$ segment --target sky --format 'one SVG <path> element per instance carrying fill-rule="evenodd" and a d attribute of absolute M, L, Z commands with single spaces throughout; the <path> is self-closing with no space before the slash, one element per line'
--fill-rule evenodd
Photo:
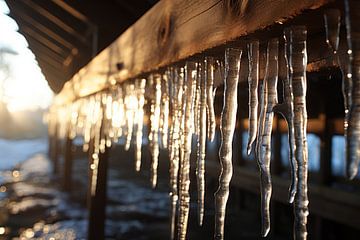
<path fill-rule="evenodd" d="M 7 15 L 9 13 L 9 9 L 4 1 L 5 0 L 0 0 L 0 28 L 1 32 L 0 43 L 0 48 L 9 48 L 15 51 L 18 55 L 8 54 L 3 55 L 3 60 L 10 65 L 10 73 L 7 79 L 4 71 L 0 70 L 0 87 L 0 96 L 7 104 L 9 111 L 14 112 L 24 110 L 34 110 L 40 108 L 47 108 L 51 103 L 53 94 L 36 60 L 34 55 L 28 47 L 27 41 L 21 34 L 17 32 L 18 27 L 15 21 Z"/>

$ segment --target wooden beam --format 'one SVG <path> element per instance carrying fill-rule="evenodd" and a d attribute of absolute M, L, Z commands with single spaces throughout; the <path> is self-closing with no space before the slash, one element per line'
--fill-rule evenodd
<path fill-rule="evenodd" d="M 221 45 L 272 25 L 278 22 L 282 23 L 308 9 L 316 9 L 326 4 L 332 0 L 299 0 L 287 1 L 285 5 L 283 0 L 263 0 L 243 1 L 221 0 L 163 0 L 158 3 L 138 20 L 135 24 L 122 34 L 117 40 L 104 50 L 80 71 L 65 85 L 63 91 L 56 97 L 55 104 L 62 104 L 80 97 L 83 97 L 109 87 L 111 82 L 109 75 L 116 73 L 117 82 L 121 82 L 139 75 L 179 61 L 211 48 Z M 116 69 L 117 63 L 122 63 L 123 69 Z"/>

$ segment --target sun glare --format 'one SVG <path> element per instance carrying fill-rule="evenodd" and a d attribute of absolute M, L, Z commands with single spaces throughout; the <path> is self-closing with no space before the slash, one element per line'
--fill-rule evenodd
<path fill-rule="evenodd" d="M 45 108 L 49 106 L 53 95 L 35 59 L 34 54 L 30 51 L 26 40 L 21 34 L 17 32 L 18 27 L 15 21 L 6 15 L 10 12 L 4 0 L 0 0 L 0 27 L 1 31 L 0 48 L 0 101 L 3 101 L 7 106 L 9 111 L 14 112 L 24 110 L 32 110 L 40 108 Z"/>

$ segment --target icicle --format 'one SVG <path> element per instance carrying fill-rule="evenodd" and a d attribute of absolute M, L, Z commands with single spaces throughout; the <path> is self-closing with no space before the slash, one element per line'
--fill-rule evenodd
<path fill-rule="evenodd" d="M 341 15 L 340 10 L 336 9 L 326 9 L 324 13 L 324 19 L 326 35 L 326 42 L 335 54 L 337 53 L 339 42 L 340 25 Z"/>
<path fill-rule="evenodd" d="M 294 102 L 294 124 L 295 146 L 295 157 L 297 162 L 298 170 L 297 175 L 298 179 L 297 192 L 294 205 L 295 212 L 294 229 L 294 238 L 303 240 L 307 239 L 307 231 L 306 226 L 307 222 L 308 210 L 307 182 L 308 168 L 308 154 L 306 132 L 307 122 L 306 99 L 306 91 L 307 87 L 306 78 L 307 54 L 306 45 L 307 31 L 305 26 L 297 26 L 291 28 L 291 51 L 290 69 L 293 70 L 290 82 L 293 88 Z"/>
<path fill-rule="evenodd" d="M 258 125 L 258 91 L 259 69 L 259 41 L 255 41 L 248 44 L 248 50 L 249 72 L 248 80 L 249 88 L 249 134 L 247 148 L 247 154 L 250 155 L 253 144 L 256 138 L 257 131 Z"/>
<path fill-rule="evenodd" d="M 169 79 L 171 83 L 171 96 L 170 100 L 171 106 L 171 113 L 172 121 L 170 132 L 169 150 L 170 156 L 170 187 L 171 191 L 170 194 L 171 204 L 170 209 L 171 207 L 170 214 L 171 214 L 170 219 L 171 223 L 170 224 L 170 233 L 171 239 L 175 239 L 175 230 L 176 210 L 178 199 L 178 180 L 179 158 L 179 137 L 180 125 L 178 117 L 178 72 L 178 68 L 169 68 L 167 72 L 168 72 Z"/>
<path fill-rule="evenodd" d="M 290 167 L 291 173 L 291 184 L 289 190 L 289 202 L 293 203 L 296 194 L 297 180 L 297 163 L 295 157 L 295 152 L 294 123 L 294 116 L 293 93 L 292 84 L 291 82 L 293 69 L 292 66 L 292 32 L 290 28 L 284 29 L 284 38 L 285 42 L 284 47 L 285 58 L 286 70 L 286 77 L 282 80 L 283 84 L 283 96 L 284 102 L 274 107 L 274 111 L 280 113 L 286 120 L 288 127 L 289 156 Z"/>
<path fill-rule="evenodd" d="M 92 163 L 90 166 L 92 170 L 91 193 L 92 197 L 95 193 L 97 184 L 97 175 L 99 159 L 99 155 L 101 147 L 100 148 L 102 133 L 102 125 L 104 112 L 103 111 L 103 107 L 102 98 L 101 94 L 99 94 L 95 96 L 94 107 L 94 111 L 92 115 L 93 130 L 93 140 L 94 138 L 93 145 Z"/>
<path fill-rule="evenodd" d="M 134 84 L 126 84 L 125 87 L 126 91 L 125 98 L 126 120 L 127 124 L 127 133 L 125 147 L 125 151 L 129 150 L 131 143 L 132 136 L 133 134 L 135 111 L 137 107 L 137 98 L 134 94 L 135 90 Z"/>
<path fill-rule="evenodd" d="M 113 116 L 112 108 L 113 104 L 113 99 L 111 94 L 108 94 L 106 98 L 105 113 L 104 131 L 105 137 L 105 143 L 106 147 L 111 147 L 112 143 L 111 139 L 112 139 L 113 136 L 111 124 L 111 120 Z M 105 148 L 104 149 L 105 151 Z"/>
<path fill-rule="evenodd" d="M 169 125 L 168 121 L 169 117 L 169 85 L 167 77 L 167 75 L 163 75 L 163 77 L 161 83 L 161 90 L 162 94 L 161 99 L 161 111 L 160 124 L 161 140 L 163 148 L 167 148 L 168 142 L 168 129 Z"/>
<path fill-rule="evenodd" d="M 185 79 L 184 90 L 185 100 L 183 103 L 185 104 L 184 121 L 184 127 L 183 131 L 184 139 L 184 150 L 182 151 L 183 157 L 182 164 L 180 170 L 180 179 L 181 179 L 179 192 L 180 200 L 179 223 L 178 239 L 185 240 L 186 238 L 188 219 L 190 203 L 190 196 L 189 192 L 190 182 L 190 157 L 191 151 L 192 129 L 193 124 L 191 123 L 192 117 L 192 103 L 193 99 L 192 78 L 192 71 L 195 67 L 195 64 L 191 62 L 187 62 L 184 69 Z"/>
<path fill-rule="evenodd" d="M 270 229 L 270 201 L 272 192 L 272 188 L 270 171 L 271 149 L 271 137 L 273 118 L 274 114 L 273 110 L 274 106 L 278 103 L 277 94 L 278 68 L 278 39 L 271 39 L 268 43 L 266 67 L 263 88 L 264 92 L 262 98 L 263 103 L 262 106 L 259 119 L 259 130 L 256 151 L 256 156 L 260 171 L 261 182 L 260 180 L 261 197 L 262 229 L 262 236 L 266 237 Z"/>
<path fill-rule="evenodd" d="M 214 66 L 214 61 L 213 57 L 205 57 L 205 65 L 204 63 L 205 71 L 206 87 L 206 102 L 208 114 L 208 139 L 213 142 L 215 135 L 216 125 L 214 107 L 214 75 L 215 71 Z"/>
<path fill-rule="evenodd" d="M 360 36 L 360 15 L 358 10 L 360 7 L 360 1 L 351 1 L 345 0 L 345 18 L 347 35 L 348 53 L 349 62 L 346 68 L 346 94 L 345 98 L 348 105 L 348 111 L 345 117 L 345 127 L 347 120 L 346 145 L 347 174 L 350 179 L 352 179 L 357 175 L 360 159 Z"/>
<path fill-rule="evenodd" d="M 135 118 L 137 126 L 136 139 L 135 161 L 135 169 L 136 171 L 140 171 L 141 165 L 141 152 L 143 133 L 143 127 L 144 111 L 145 97 L 144 99 L 146 80 L 144 79 L 136 79 L 135 83 L 137 94 L 138 105 L 136 113 L 136 118 Z"/>
<path fill-rule="evenodd" d="M 160 115 L 161 93 L 161 76 L 157 74 L 156 73 L 153 77 L 153 83 L 155 87 L 155 95 L 152 100 L 151 107 L 151 132 L 149 138 L 151 144 L 150 144 L 152 160 L 151 165 L 151 179 L 152 187 L 155 188 L 157 183 L 157 170 L 158 166 L 159 148 L 159 135 Z"/>
<path fill-rule="evenodd" d="M 209 82 L 207 76 L 208 69 L 206 67 L 210 65 L 207 58 L 205 58 L 203 69 L 199 68 L 198 76 L 198 81 L 200 82 L 200 86 L 199 115 L 198 119 L 199 123 L 198 148 L 197 157 L 197 168 L 196 168 L 198 195 L 198 221 L 199 225 L 202 225 L 203 218 L 204 212 L 204 204 L 205 182 L 205 167 L 206 145 L 206 137 L 207 123 L 206 119 L 207 113 L 207 103 L 209 103 L 209 99 L 207 96 L 210 90 L 207 85 Z"/>
<path fill-rule="evenodd" d="M 224 101 L 221 116 L 221 125 L 220 127 L 222 140 L 219 153 L 221 166 L 221 173 L 219 179 L 219 187 L 215 194 L 215 232 L 214 239 L 224 239 L 224 228 L 226 209 L 226 205 L 229 193 L 229 184 L 233 174 L 232 161 L 232 143 L 236 120 L 237 104 L 237 92 L 240 66 L 240 62 L 242 51 L 238 49 L 232 49 L 228 48 L 225 52 L 225 65 L 224 88 Z"/>
<path fill-rule="evenodd" d="M 197 68 L 196 85 L 194 105 L 194 131 L 195 135 L 199 136 L 200 128 L 200 102 L 201 94 L 200 85 L 201 83 L 200 79 L 202 78 L 201 76 L 203 69 L 203 63 L 198 61 Z"/>
<path fill-rule="evenodd" d="M 198 63 L 195 63 L 194 68 L 191 73 L 192 75 L 192 89 L 193 93 L 192 104 L 192 115 L 191 113 L 192 120 L 191 118 L 192 124 L 192 134 L 195 134 L 196 136 L 196 132 L 195 128 L 196 128 L 195 124 L 195 120 L 196 110 L 195 112 L 196 106 L 196 97 L 197 93 L 198 71 L 197 73 L 198 67 Z"/>

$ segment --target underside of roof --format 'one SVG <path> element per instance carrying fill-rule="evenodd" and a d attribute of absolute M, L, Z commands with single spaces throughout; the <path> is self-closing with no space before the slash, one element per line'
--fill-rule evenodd
<path fill-rule="evenodd" d="M 67 0 L 24 0 L 20 1 L 6 0 L 10 10 L 10 16 L 19 24 L 19 31 L 27 40 L 30 48 L 35 55 L 41 69 L 50 86 L 54 92 L 59 92 L 62 88 L 65 82 L 69 80 L 77 71 L 85 65 L 98 53 L 112 42 L 158 1 L 156 0 L 109 0 L 103 1 L 97 0 L 79 0 L 75 1 Z"/>

